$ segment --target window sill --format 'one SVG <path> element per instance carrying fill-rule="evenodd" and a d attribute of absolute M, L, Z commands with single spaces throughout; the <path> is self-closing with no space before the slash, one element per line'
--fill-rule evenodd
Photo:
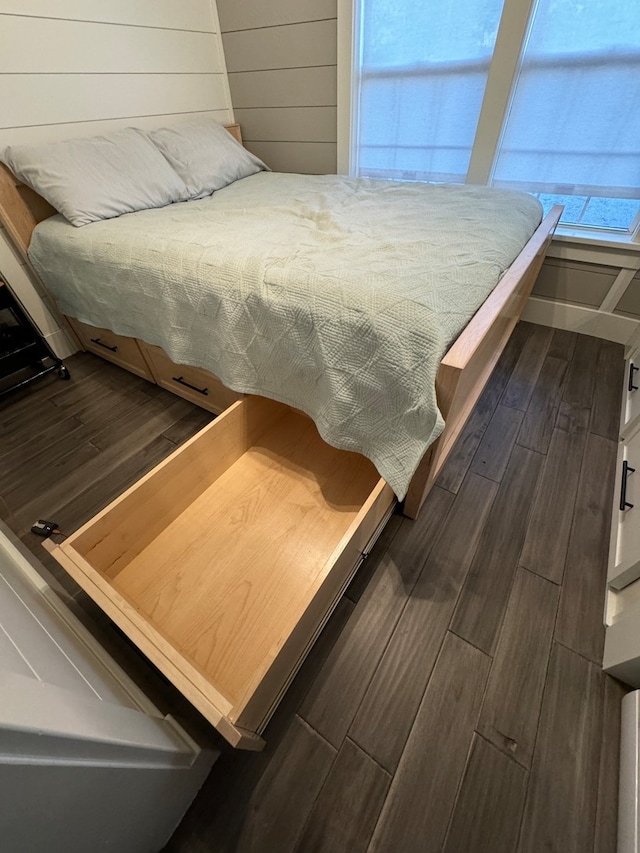
<path fill-rule="evenodd" d="M 561 243 L 631 251 L 640 253 L 640 242 L 632 236 L 627 234 L 617 234 L 609 232 L 588 232 L 583 229 L 574 229 L 564 226 L 558 226 L 553 237 L 554 242 Z"/>

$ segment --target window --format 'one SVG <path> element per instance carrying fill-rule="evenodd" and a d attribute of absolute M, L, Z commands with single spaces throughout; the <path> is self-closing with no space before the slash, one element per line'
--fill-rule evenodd
<path fill-rule="evenodd" d="M 455 4 L 440 0 L 352 0 L 358 4 L 355 14 L 352 163 L 353 174 L 400 179 L 489 183 L 536 193 L 546 208 L 557 202 L 565 204 L 563 224 L 632 233 L 640 221 L 640 17 L 637 0 L 459 0 Z"/>

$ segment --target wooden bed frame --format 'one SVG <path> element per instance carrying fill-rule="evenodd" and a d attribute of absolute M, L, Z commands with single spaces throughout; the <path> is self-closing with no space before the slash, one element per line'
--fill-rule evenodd
<path fill-rule="evenodd" d="M 539 272 L 562 210 L 562 206 L 555 206 L 545 218 L 489 296 L 445 355 L 438 370 L 436 385 L 438 405 L 446 423 L 445 429 L 437 441 L 428 448 L 411 482 L 404 504 L 404 514 L 412 518 L 416 517 L 464 426 L 519 318 Z M 0 164 L 0 221 L 20 256 L 29 264 L 27 252 L 32 233 L 36 225 L 56 212 L 48 203 L 32 190 L 16 180 L 6 167 Z M 228 125 L 227 130 L 242 143 L 239 125 Z"/>

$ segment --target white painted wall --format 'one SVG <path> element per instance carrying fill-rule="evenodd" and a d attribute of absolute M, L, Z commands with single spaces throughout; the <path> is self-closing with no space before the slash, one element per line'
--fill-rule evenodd
<path fill-rule="evenodd" d="M 98 134 L 127 126 L 150 128 L 199 114 L 212 115 L 222 122 L 234 121 L 215 0 L 9 0 L 0 0 L 0 149 L 9 144 L 50 141 Z M 63 357 L 75 348 L 61 330 L 60 317 L 40 284 L 12 250 L 6 234 L 0 228 L 0 272 L 57 353 Z"/>

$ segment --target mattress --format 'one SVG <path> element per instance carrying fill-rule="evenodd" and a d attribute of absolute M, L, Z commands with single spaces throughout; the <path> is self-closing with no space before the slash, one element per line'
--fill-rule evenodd
<path fill-rule="evenodd" d="M 235 391 L 271 397 L 307 412 L 328 444 L 367 455 L 401 500 L 423 453 L 443 428 L 434 390 L 439 360 L 510 265 L 541 220 L 541 205 L 530 195 L 474 186 L 401 183 L 331 176 L 309 176 L 263 172 L 234 183 L 207 198 L 129 214 L 76 229 L 57 215 L 36 227 L 29 251 L 30 259 L 65 315 L 161 346 L 175 362 L 207 368 Z"/>

